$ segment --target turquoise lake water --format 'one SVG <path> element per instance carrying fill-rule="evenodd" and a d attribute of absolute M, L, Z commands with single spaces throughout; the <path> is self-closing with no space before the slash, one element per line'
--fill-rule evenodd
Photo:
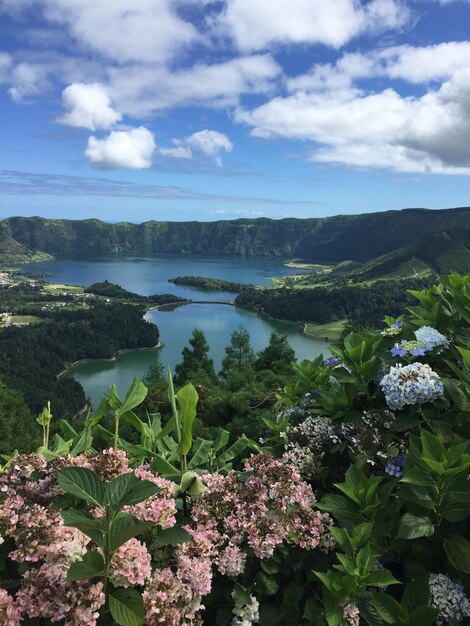
<path fill-rule="evenodd" d="M 250 334 L 253 350 L 258 351 L 265 347 L 273 330 L 281 331 L 287 334 L 289 342 L 295 351 L 297 360 L 310 359 L 327 350 L 328 344 L 303 335 L 297 325 L 265 318 L 245 309 L 218 303 L 185 305 L 168 312 L 154 310 L 147 313 L 146 318 L 158 326 L 163 347 L 157 350 L 124 352 L 115 362 L 94 361 L 81 364 L 74 368 L 70 374 L 83 386 L 86 395 L 95 406 L 113 383 L 117 385 L 119 393 L 123 395 L 135 376 L 143 377 L 154 362 L 172 367 L 181 360 L 181 351 L 188 341 L 194 328 L 203 330 L 210 346 L 210 354 L 218 370 L 232 331 L 242 325 L 246 326 Z M 47 279 L 53 282 L 76 284 L 88 286 L 94 282 L 108 280 L 140 294 L 169 293 L 196 300 L 231 301 L 236 294 L 228 292 L 210 292 L 169 283 L 167 279 L 182 275 L 194 275 L 220 278 L 244 283 L 269 284 L 274 276 L 291 274 L 296 272 L 284 266 L 281 259 L 249 259 L 226 257 L 214 257 L 165 255 L 145 258 L 140 257 L 59 260 L 23 266 L 24 271 L 43 272 L 52 275 Z"/>

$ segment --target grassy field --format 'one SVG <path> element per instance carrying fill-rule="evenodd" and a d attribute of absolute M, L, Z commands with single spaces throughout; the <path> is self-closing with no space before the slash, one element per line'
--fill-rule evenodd
<path fill-rule="evenodd" d="M 41 318 L 31 315 L 16 315 L 11 318 L 13 324 L 21 323 L 22 324 L 31 324 L 39 322 Z"/>
<path fill-rule="evenodd" d="M 66 292 L 72 294 L 83 293 L 85 288 L 81 286 L 62 284 L 45 283 L 44 287 L 44 291 L 51 293 Z"/>
<path fill-rule="evenodd" d="M 347 321 L 348 320 L 344 319 L 324 324 L 317 324 L 309 323 L 305 324 L 304 333 L 317 339 L 335 341 L 339 339 Z"/>

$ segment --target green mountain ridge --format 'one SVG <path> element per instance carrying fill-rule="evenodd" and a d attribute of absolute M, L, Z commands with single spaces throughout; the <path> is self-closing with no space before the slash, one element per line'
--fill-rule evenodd
<path fill-rule="evenodd" d="M 0 222 L 0 240 L 8 240 L 35 252 L 42 252 L 56 256 L 97 255 L 122 254 L 152 254 L 159 253 L 297 257 L 308 261 L 332 263 L 351 260 L 363 263 L 419 241 L 429 235 L 455 229 L 470 229 L 470 207 L 440 210 L 412 209 L 355 215 L 341 215 L 325 218 L 311 218 L 305 219 L 289 218 L 278 220 L 264 218 L 209 222 L 172 222 L 150 221 L 139 224 L 124 222 L 113 224 L 94 219 L 82 220 L 47 219 L 39 217 L 11 217 Z"/>
<path fill-rule="evenodd" d="M 470 230 L 465 229 L 459 230 L 454 228 L 438 233 L 428 235 L 416 243 L 404 246 L 394 251 L 373 259 L 362 265 L 352 262 L 347 265 L 343 264 L 335 269 L 333 273 L 362 280 L 372 280 L 378 278 L 418 277 L 470 270 Z"/>

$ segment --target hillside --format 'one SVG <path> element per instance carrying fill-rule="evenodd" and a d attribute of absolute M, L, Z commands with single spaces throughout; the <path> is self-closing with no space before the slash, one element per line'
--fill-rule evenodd
<path fill-rule="evenodd" d="M 464 272 L 470 270 L 470 230 L 463 229 L 459 230 L 454 228 L 443 232 L 430 234 L 415 243 L 403 246 L 392 252 L 373 259 L 362 265 L 354 264 L 335 268 L 334 274 L 362 280 L 369 280 L 378 278 L 415 277 L 429 276 L 433 274 L 446 274 L 456 270 Z"/>
<path fill-rule="evenodd" d="M 429 235 L 460 229 L 470 230 L 470 207 L 442 210 L 413 209 L 347 216 L 342 215 L 325 218 L 271 220 L 266 218 L 208 222 L 166 222 L 152 221 L 139 224 L 123 223 L 111 224 L 95 219 L 81 221 L 15 217 L 0 221 L 0 238 L 35 252 L 42 252 L 57 256 L 77 255 L 140 254 L 164 253 L 295 257 L 318 262 L 337 262 L 351 260 L 363 263 L 407 245 L 411 245 Z"/>
<path fill-rule="evenodd" d="M 4 232 L 0 232 L 0 258 L 3 263 L 8 264 L 25 263 L 46 260 L 52 257 L 48 254 L 41 251 L 33 251 L 29 249 Z"/>

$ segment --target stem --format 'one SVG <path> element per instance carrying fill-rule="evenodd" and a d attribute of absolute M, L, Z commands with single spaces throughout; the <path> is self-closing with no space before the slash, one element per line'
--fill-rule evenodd
<path fill-rule="evenodd" d="M 115 415 L 115 425 L 114 438 L 114 442 L 113 446 L 115 450 L 118 449 L 119 431 L 119 419 L 120 419 L 118 415 Z"/>

